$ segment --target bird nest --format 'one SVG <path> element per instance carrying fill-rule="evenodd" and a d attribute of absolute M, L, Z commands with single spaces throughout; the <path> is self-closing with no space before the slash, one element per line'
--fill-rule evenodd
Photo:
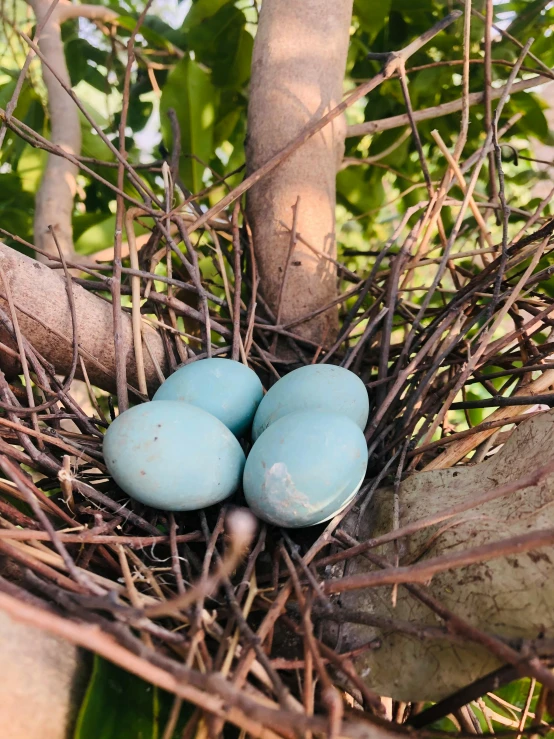
<path fill-rule="evenodd" d="M 301 531 L 283 531 L 261 524 L 255 533 L 235 508 L 244 505 L 240 494 L 219 508 L 184 514 L 167 514 L 130 501 L 107 476 L 102 457 L 102 432 L 127 401 L 83 383 L 56 380 L 52 367 L 32 349 L 33 340 L 20 332 L 12 298 L 1 318 L 26 360 L 20 380 L 2 380 L 1 456 L 2 480 L 0 551 L 11 564 L 0 582 L 7 610 L 103 655 L 195 705 L 191 726 L 209 715 L 212 728 L 229 723 L 257 736 L 292 736 L 296 731 L 359 736 L 383 725 L 372 721 L 387 714 L 383 703 L 352 665 L 359 650 L 334 650 L 319 629 L 325 609 L 335 609 L 327 579 L 338 575 L 329 565 L 359 556 L 359 546 L 342 522 L 363 516 L 375 490 L 386 483 L 399 489 L 402 479 L 421 469 L 446 467 L 483 459 L 501 448 L 520 422 L 551 404 L 551 319 L 552 304 L 546 291 L 553 225 L 537 209 L 517 238 L 489 246 L 483 234 L 474 234 L 482 246 L 469 252 L 458 251 L 454 233 L 435 258 L 413 249 L 439 207 L 435 200 L 420 204 L 401 222 L 366 276 L 340 265 L 341 329 L 333 345 L 316 347 L 294 328 L 277 325 L 261 299 L 254 311 L 247 231 L 234 217 L 227 233 L 234 248 L 221 248 L 215 235 L 214 277 L 205 278 L 190 242 L 188 256 L 163 240 L 169 235 L 155 227 L 149 242 L 138 252 L 139 268 L 80 267 L 80 276 L 72 277 L 66 264 L 65 278 L 103 296 L 117 283 L 122 295 L 132 292 L 131 280 L 140 283 L 141 317 L 163 331 L 169 367 L 213 355 L 242 358 L 258 371 L 267 387 L 288 369 L 312 362 L 332 362 L 355 371 L 368 386 L 371 408 L 366 434 L 370 455 L 368 476 L 353 504 L 327 524 Z M 421 304 L 410 300 L 411 285 L 424 284 L 426 297 Z M 486 421 L 474 423 L 471 411 L 496 408 Z M 193 296 L 195 308 L 180 312 L 181 296 Z M 175 257 L 163 276 L 155 266 L 169 255 Z M 280 359 L 275 337 L 287 347 L 286 360 Z M 133 403 L 146 399 L 132 386 L 129 394 Z M 229 293 L 224 298 L 214 294 L 216 281 Z M 376 561 L 375 567 L 395 567 L 392 561 Z M 241 284 L 242 305 L 232 296 Z M 476 397 L 476 385 L 487 391 Z M 410 223 L 407 237 L 400 226 Z M 133 311 L 123 303 L 121 314 Z"/>

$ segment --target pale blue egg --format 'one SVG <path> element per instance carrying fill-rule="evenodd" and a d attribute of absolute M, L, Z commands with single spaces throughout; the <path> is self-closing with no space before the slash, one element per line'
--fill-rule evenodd
<path fill-rule="evenodd" d="M 241 446 L 229 429 L 216 418 L 200 408 L 182 402 L 165 400 L 136 406 L 118 416 L 108 429 L 104 437 L 103 450 L 106 466 L 120 488 L 133 498 L 147 505 L 164 510 L 179 511 L 198 510 L 222 501 L 234 492 L 240 484 L 245 458 Z"/>
<path fill-rule="evenodd" d="M 211 358 L 193 362 L 181 367 L 164 382 L 154 395 L 153 400 L 179 400 L 201 408 L 217 418 L 238 437 L 245 435 L 249 430 L 258 406 L 263 396 L 262 384 L 254 371 L 245 365 L 229 359 Z"/>
<path fill-rule="evenodd" d="M 347 416 L 363 430 L 368 420 L 369 402 L 367 390 L 358 376 L 349 370 L 334 365 L 321 364 L 302 367 L 282 377 L 267 393 L 260 404 L 254 418 L 252 434 L 254 441 L 276 420 L 292 412 L 303 410 L 319 410 L 339 413 Z"/>
<path fill-rule="evenodd" d="M 344 415 L 322 411 L 302 411 L 284 416 L 268 427 L 255 443 L 248 457 L 244 471 L 243 484 L 246 501 L 258 517 L 275 525 L 294 528 L 314 525 L 332 517 L 350 502 L 362 483 L 367 468 L 368 452 L 364 434 L 356 423 Z"/>

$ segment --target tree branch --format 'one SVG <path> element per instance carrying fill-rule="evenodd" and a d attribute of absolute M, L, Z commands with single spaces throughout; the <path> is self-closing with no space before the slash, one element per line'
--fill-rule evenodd
<path fill-rule="evenodd" d="M 409 118 L 407 113 L 387 118 L 357 124 L 347 127 L 346 137 L 362 136 L 409 125 Z M 452 101 L 418 111 L 414 111 L 413 116 L 414 121 L 418 122 L 444 116 L 462 110 L 464 100 L 460 98 Z M 538 75 L 529 79 L 522 80 L 512 85 L 511 94 L 523 91 L 552 81 L 552 79 L 544 75 Z M 481 91 L 470 94 L 468 99 L 469 105 L 476 105 L 484 103 L 485 93 Z M 505 91 L 505 86 L 492 89 L 490 96 L 491 100 L 499 99 Z"/>
<path fill-rule="evenodd" d="M 80 18 L 84 18 L 106 22 L 115 20 L 119 14 L 110 8 L 92 4 L 73 5 L 65 0 L 61 0 L 55 11 L 56 20 L 60 24 L 70 19 Z"/>
<path fill-rule="evenodd" d="M 322 588 L 324 593 L 340 593 L 352 590 L 396 584 L 428 583 L 436 574 L 453 569 L 472 566 L 493 559 L 540 549 L 554 544 L 554 529 L 550 528 L 492 542 L 475 547 L 428 559 L 413 565 L 393 567 L 388 567 L 384 570 L 352 575 L 323 583 Z"/>
<path fill-rule="evenodd" d="M 221 717 L 254 736 L 272 739 L 282 736 L 293 737 L 296 730 L 304 735 L 309 731 L 324 733 L 327 727 L 324 717 L 307 715 L 303 713 L 280 710 L 259 701 L 234 686 L 222 677 L 213 673 L 203 674 L 167 658 L 153 654 L 147 647 L 141 648 L 142 656 L 135 654 L 97 626 L 71 621 L 34 604 L 23 602 L 9 594 L 0 592 L 0 609 L 16 621 L 48 632 L 99 654 L 108 660 L 151 683 L 157 685 L 212 714 Z M 341 736 L 353 739 L 388 739 L 395 734 L 387 728 L 359 721 L 344 722 Z"/>
<path fill-rule="evenodd" d="M 257 173 L 268 161 L 272 161 L 327 111 L 335 109 L 342 96 L 352 12 L 352 0 L 272 0 L 262 6 L 254 47 L 248 111 L 247 163 L 249 172 Z M 280 165 L 250 189 L 247 201 L 248 219 L 252 232 L 263 296 L 277 320 L 291 320 L 331 302 L 336 295 L 336 268 L 316 255 L 279 225 L 282 220 L 330 259 L 336 258 L 335 226 L 336 182 L 337 168 L 344 154 L 345 120 L 341 116 L 315 136 L 306 138 L 302 147 L 281 161 Z M 319 344 L 327 333 L 331 340 L 338 329 L 336 307 L 300 326 L 297 332 Z M 270 345 L 276 353 L 277 336 Z M 280 354 L 287 351 L 281 341 Z"/>
<path fill-rule="evenodd" d="M 56 372 L 66 374 L 70 368 L 72 356 L 72 326 L 65 280 L 59 273 L 0 243 L 0 263 L 11 288 L 22 333 L 26 336 L 36 350 L 55 366 Z M 99 387 L 113 392 L 115 385 L 115 355 L 113 339 L 113 322 L 111 305 L 74 283 L 73 290 L 79 335 L 79 350 L 91 382 Z M 165 374 L 167 370 L 167 363 L 161 337 L 156 330 L 144 324 L 142 333 L 146 336 L 149 350 L 145 355 L 145 372 L 149 388 L 157 387 L 159 381 L 150 351 Z M 136 389 L 138 383 L 134 356 L 131 320 L 127 313 L 122 313 L 121 351 L 127 359 L 128 383 Z M 7 372 L 13 364 L 13 359 L 0 349 L 0 367 Z M 0 307 L 7 309 L 5 297 L 0 290 Z M 13 347 L 13 342 L 2 333 L 2 341 Z"/>
<path fill-rule="evenodd" d="M 71 82 L 66 62 L 60 24 L 71 18 L 82 17 L 110 20 L 118 16 L 115 12 L 107 8 L 91 5 L 77 6 L 61 1 L 49 18 L 50 0 L 27 0 L 35 14 L 37 23 L 44 23 L 39 40 L 39 47 L 51 69 L 42 64 L 42 74 L 47 91 L 51 128 L 51 142 L 70 154 L 78 156 L 81 150 L 81 132 L 78 110 L 56 77 L 70 88 Z M 34 240 L 38 248 L 54 255 L 58 253 L 52 234 L 49 230 L 50 225 L 57 237 L 63 253 L 69 257 L 74 253 L 72 225 L 73 205 L 76 189 L 77 166 L 66 158 L 49 155 L 43 177 L 36 198 L 34 225 Z"/>

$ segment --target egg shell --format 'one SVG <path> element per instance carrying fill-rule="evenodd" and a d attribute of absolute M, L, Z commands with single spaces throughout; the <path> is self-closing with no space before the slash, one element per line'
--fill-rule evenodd
<path fill-rule="evenodd" d="M 245 435 L 249 430 L 258 406 L 263 396 L 262 384 L 254 371 L 245 365 L 229 359 L 211 358 L 195 361 L 180 368 L 163 383 L 154 395 L 153 400 L 179 400 L 201 408 L 217 418 L 238 437 Z"/>
<path fill-rule="evenodd" d="M 366 472 L 368 456 L 367 446 L 363 432 L 353 421 L 344 415 L 321 411 L 303 411 L 289 414 L 276 421 L 257 440 L 248 457 L 244 471 L 243 484 L 246 501 L 258 517 L 275 525 L 294 528 L 314 525 L 330 518 L 340 511 L 352 498 L 360 487 Z"/>
<path fill-rule="evenodd" d="M 302 410 L 319 410 L 339 413 L 347 416 L 363 430 L 367 422 L 369 411 L 369 401 L 367 391 L 359 377 L 349 370 L 334 365 L 320 364 L 302 367 L 282 377 L 267 393 L 260 404 L 254 418 L 252 436 L 255 441 L 272 423 L 290 413 Z"/>
<path fill-rule="evenodd" d="M 129 496 L 147 505 L 164 510 L 179 511 L 197 510 L 222 501 L 235 491 L 240 483 L 245 461 L 241 446 L 229 429 L 216 418 L 200 408 L 182 402 L 162 400 L 136 406 L 118 416 L 104 435 L 103 449 L 106 466 L 116 482 Z"/>

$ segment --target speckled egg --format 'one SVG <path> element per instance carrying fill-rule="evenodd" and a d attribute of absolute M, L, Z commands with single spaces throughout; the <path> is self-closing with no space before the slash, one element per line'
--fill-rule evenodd
<path fill-rule="evenodd" d="M 314 525 L 332 517 L 350 502 L 362 483 L 367 468 L 368 452 L 363 432 L 356 423 L 344 415 L 323 411 L 303 411 L 289 414 L 272 423 L 257 440 L 248 457 L 244 471 L 243 484 L 246 501 L 258 517 L 275 525 L 294 528 Z"/>
<path fill-rule="evenodd" d="M 369 411 L 369 401 L 367 391 L 359 377 L 349 370 L 334 365 L 321 364 L 302 367 L 281 378 L 269 391 L 260 404 L 254 418 L 252 434 L 254 441 L 274 422 L 292 412 L 303 410 L 319 410 L 344 414 L 353 421 L 363 430 L 367 422 Z"/>
<path fill-rule="evenodd" d="M 240 483 L 245 461 L 244 453 L 238 441 L 225 425 L 216 418 L 200 408 L 177 401 L 162 400 L 136 406 L 118 416 L 108 429 L 104 437 L 103 449 L 106 466 L 116 482 L 129 496 L 147 505 L 164 510 L 179 511 L 197 510 L 222 501 L 235 491 Z"/>
<path fill-rule="evenodd" d="M 201 408 L 217 418 L 238 437 L 245 435 L 249 430 L 259 404 L 263 396 L 262 384 L 255 372 L 245 365 L 229 359 L 211 358 L 192 362 L 180 368 L 163 383 L 155 394 L 153 400 L 179 400 Z"/>

